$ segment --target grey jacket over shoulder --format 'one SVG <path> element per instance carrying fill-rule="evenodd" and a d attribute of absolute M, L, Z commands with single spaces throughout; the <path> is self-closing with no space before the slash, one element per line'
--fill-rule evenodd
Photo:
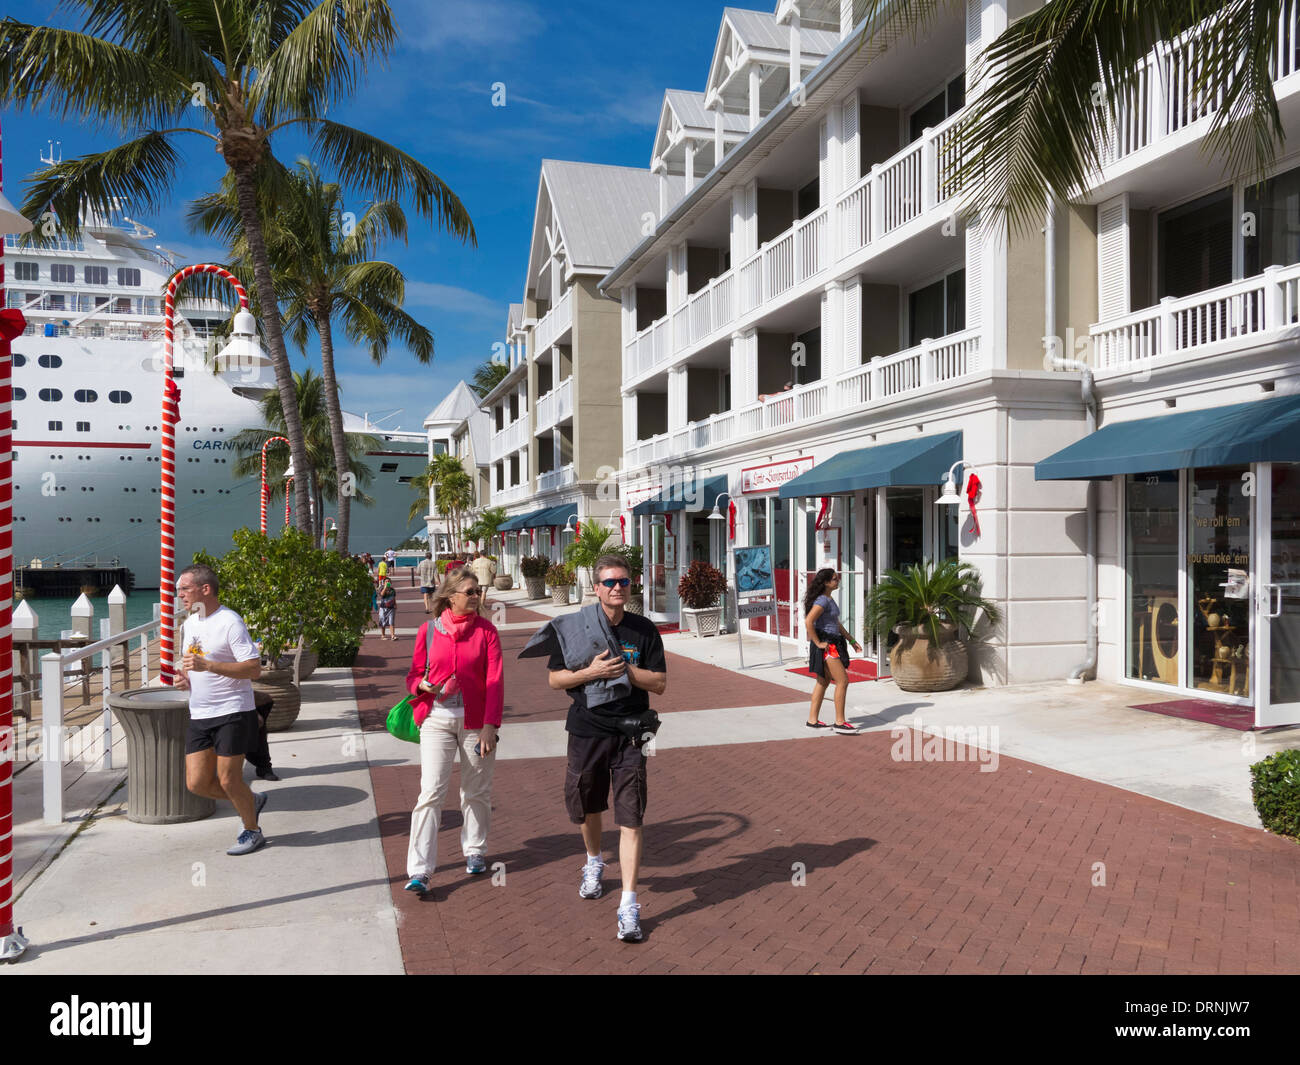
<path fill-rule="evenodd" d="M 520 653 L 519 658 L 548 656 L 558 651 L 563 657 L 566 669 L 573 671 L 584 669 L 605 650 L 621 659 L 623 651 L 615 639 L 602 605 L 595 603 L 576 612 L 552 619 L 535 633 Z M 584 685 L 587 707 L 594 707 L 628 697 L 633 689 L 627 672 L 617 677 L 590 681 Z"/>

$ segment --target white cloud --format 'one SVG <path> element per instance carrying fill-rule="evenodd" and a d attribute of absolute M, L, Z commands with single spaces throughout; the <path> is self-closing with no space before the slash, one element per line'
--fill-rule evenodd
<path fill-rule="evenodd" d="M 535 7 L 520 0 L 478 0 L 473 4 L 453 4 L 441 2 L 432 4 L 399 4 L 399 21 L 405 45 L 422 51 L 439 52 L 450 50 L 464 51 L 507 50 L 522 42 L 539 37 L 545 26 L 545 21 Z"/>
<path fill-rule="evenodd" d="M 424 418 L 447 393 L 445 372 L 431 366 L 422 370 L 399 373 L 378 369 L 368 372 L 342 372 L 338 373 L 341 405 L 343 409 L 360 416 L 368 413 L 373 421 L 382 421 L 383 428 L 422 431 Z M 384 417 L 400 410 L 396 417 Z"/>
<path fill-rule="evenodd" d="M 467 317 L 496 320 L 504 327 L 508 308 L 506 304 L 461 287 L 421 281 L 407 281 L 405 289 L 405 303 L 407 307 L 428 307 L 448 313 Z"/>

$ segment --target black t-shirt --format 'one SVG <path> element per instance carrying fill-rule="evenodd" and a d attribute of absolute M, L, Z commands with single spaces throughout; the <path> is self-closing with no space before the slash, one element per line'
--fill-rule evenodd
<path fill-rule="evenodd" d="M 649 709 L 649 692 L 633 685 L 630 696 L 589 708 L 586 702 L 586 684 L 569 689 L 572 701 L 566 724 L 567 731 L 575 735 L 588 737 L 620 733 L 613 720 Z M 625 613 L 621 622 L 611 626 L 615 641 L 622 647 L 625 661 L 636 667 L 654 672 L 666 672 L 666 659 L 661 637 L 653 623 L 639 615 Z M 556 652 L 548 659 L 548 670 L 562 670 L 566 668 L 563 655 Z"/>

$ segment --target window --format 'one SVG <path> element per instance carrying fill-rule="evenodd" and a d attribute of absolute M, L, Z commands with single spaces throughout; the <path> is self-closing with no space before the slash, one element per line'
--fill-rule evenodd
<path fill-rule="evenodd" d="M 49 310 L 60 311 L 66 310 L 65 298 L 63 294 L 53 294 L 46 297 L 46 304 L 45 309 Z"/>
<path fill-rule="evenodd" d="M 413 478 L 409 475 L 398 477 L 398 484 L 409 484 Z"/>
<path fill-rule="evenodd" d="M 382 463 L 380 469 L 380 473 L 392 473 L 397 471 L 398 467 L 398 463 Z"/>
<path fill-rule="evenodd" d="M 62 400 L 63 396 L 61 390 L 49 388 L 39 390 L 38 396 L 42 401 L 51 402 L 58 402 Z"/>
<path fill-rule="evenodd" d="M 16 402 L 26 398 L 26 390 L 19 387 L 13 387 L 13 397 Z"/>
<path fill-rule="evenodd" d="M 141 283 L 141 274 L 139 269 L 135 268 L 119 268 L 117 271 L 117 283 L 121 286 L 127 286 L 138 287 Z"/>
<path fill-rule="evenodd" d="M 62 357 L 55 355 L 46 354 L 38 357 L 38 365 L 43 368 L 59 368 L 62 364 Z"/>
<path fill-rule="evenodd" d="M 795 354 L 802 353 L 802 358 L 792 365 L 793 380 L 795 385 L 802 385 L 821 379 L 821 331 L 818 327 L 795 337 L 797 347 Z"/>
<path fill-rule="evenodd" d="M 814 213 L 819 208 L 819 178 L 815 178 L 802 188 L 798 190 L 797 199 L 796 217 L 801 220 Z"/>
<path fill-rule="evenodd" d="M 14 368 L 19 368 L 26 365 L 27 360 L 25 355 L 15 353 L 12 356 L 12 364 Z"/>
<path fill-rule="evenodd" d="M 74 392 L 74 400 L 81 403 L 91 403 L 96 402 L 98 398 L 97 394 L 94 390 L 82 389 Z"/>
<path fill-rule="evenodd" d="M 102 285 L 108 284 L 108 268 L 104 266 L 90 266 L 88 265 L 83 267 L 83 279 L 85 284 Z"/>
<path fill-rule="evenodd" d="M 51 265 L 51 281 L 55 283 L 62 283 L 66 284 L 75 283 L 75 266 L 68 264 L 62 264 L 56 263 Z"/>
<path fill-rule="evenodd" d="M 108 398 L 111 403 L 121 404 L 131 402 L 132 397 L 130 392 L 126 391 L 113 391 L 109 393 Z"/>
<path fill-rule="evenodd" d="M 47 422 L 49 431 L 62 431 L 62 421 L 52 421 Z"/>
<path fill-rule="evenodd" d="M 1158 262 L 1157 298 L 1187 296 L 1231 282 L 1234 232 L 1231 186 L 1217 192 L 1159 214 L 1157 229 Z"/>
<path fill-rule="evenodd" d="M 1266 181 L 1261 189 L 1249 184 L 1245 190 L 1244 208 L 1249 220 L 1253 218 L 1255 233 L 1244 237 L 1244 276 L 1250 277 L 1260 273 L 1268 266 L 1287 266 L 1300 262 L 1300 168 Z"/>
<path fill-rule="evenodd" d="M 15 271 L 15 280 L 24 281 L 38 281 L 40 277 L 39 263 L 18 261 L 14 263 Z"/>
<path fill-rule="evenodd" d="M 182 379 L 185 375 L 185 371 L 183 367 L 177 366 L 173 367 L 172 375 L 174 379 Z"/>
<path fill-rule="evenodd" d="M 908 297 L 909 347 L 914 347 L 927 339 L 936 339 L 965 329 L 965 268 L 951 273 L 941 280 L 910 293 Z"/>
<path fill-rule="evenodd" d="M 963 72 L 950 81 L 946 87 L 916 109 L 909 118 L 909 143 L 922 137 L 925 129 L 936 127 L 963 107 L 965 100 L 965 76 Z"/>
<path fill-rule="evenodd" d="M 89 432 L 91 427 L 89 421 L 76 421 L 76 431 L 81 432 Z"/>

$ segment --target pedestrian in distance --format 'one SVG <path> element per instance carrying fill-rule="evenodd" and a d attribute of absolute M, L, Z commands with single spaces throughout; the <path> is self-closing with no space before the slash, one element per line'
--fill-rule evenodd
<path fill-rule="evenodd" d="M 637 889 L 648 788 L 646 744 L 658 727 L 657 716 L 650 708 L 649 695 L 662 695 L 667 685 L 666 659 L 661 636 L 652 622 L 624 610 L 629 597 L 630 573 L 625 560 L 616 554 L 599 557 L 593 567 L 598 603 L 550 622 L 532 638 L 523 655 L 531 656 L 549 649 L 548 676 L 551 689 L 568 691 L 572 700 L 566 723 L 568 738 L 565 803 L 571 821 L 579 825 L 587 854 L 578 895 L 595 900 L 603 894 L 602 822 L 612 786 L 615 823 L 620 827 L 619 856 L 622 892 L 618 908 L 618 940 L 638 943 L 642 937 Z"/>
<path fill-rule="evenodd" d="M 479 875 L 488 869 L 484 855 L 491 818 L 491 787 L 504 703 L 504 683 L 500 640 L 496 628 L 478 613 L 479 585 L 471 574 L 465 573 L 443 578 L 434 595 L 435 616 L 419 628 L 406 685 L 413 697 L 413 718 L 420 731 L 421 793 L 412 815 L 407 861 L 408 891 L 426 893 L 437 862 L 437 833 L 456 755 L 460 751 L 460 805 L 462 813 L 461 848 L 468 874 Z"/>
<path fill-rule="evenodd" d="M 378 578 L 376 585 L 376 602 L 381 639 L 396 640 L 395 621 L 395 614 L 397 602 L 397 593 L 390 577 L 386 573 Z M 391 628 L 391 634 L 386 637 L 384 633 L 385 628 Z"/>
<path fill-rule="evenodd" d="M 220 604 L 218 576 L 209 566 L 195 565 L 183 569 L 177 582 L 177 591 L 189 616 L 182 627 L 183 658 L 173 686 L 190 692 L 185 764 L 187 789 L 198 796 L 231 801 L 244 826 L 228 855 L 244 855 L 257 849 L 266 842 L 257 820 L 268 798 L 266 793 L 254 794 L 243 779 L 244 755 L 257 745 L 259 722 L 252 684 L 261 674 L 259 653 L 240 615 Z"/>
<path fill-rule="evenodd" d="M 489 591 L 492 587 L 497 571 L 497 564 L 481 550 L 478 550 L 468 567 L 474 573 L 482 591 L 480 610 L 485 612 Z"/>
<path fill-rule="evenodd" d="M 424 557 L 417 565 L 417 574 L 424 602 L 425 614 L 431 614 L 433 609 L 432 602 L 437 582 L 436 564 L 433 559 L 431 552 L 426 551 Z"/>
<path fill-rule="evenodd" d="M 857 734 L 860 730 L 846 719 L 845 712 L 848 685 L 849 643 L 861 654 L 860 646 L 841 624 L 839 607 L 831 596 L 840 587 L 840 575 L 833 568 L 824 568 L 817 571 L 809 585 L 804 601 L 806 631 L 810 642 L 809 669 L 815 679 L 807 725 L 810 729 L 829 727 L 819 720 L 821 706 L 828 686 L 834 684 L 835 723 L 831 727 L 839 734 Z"/>

